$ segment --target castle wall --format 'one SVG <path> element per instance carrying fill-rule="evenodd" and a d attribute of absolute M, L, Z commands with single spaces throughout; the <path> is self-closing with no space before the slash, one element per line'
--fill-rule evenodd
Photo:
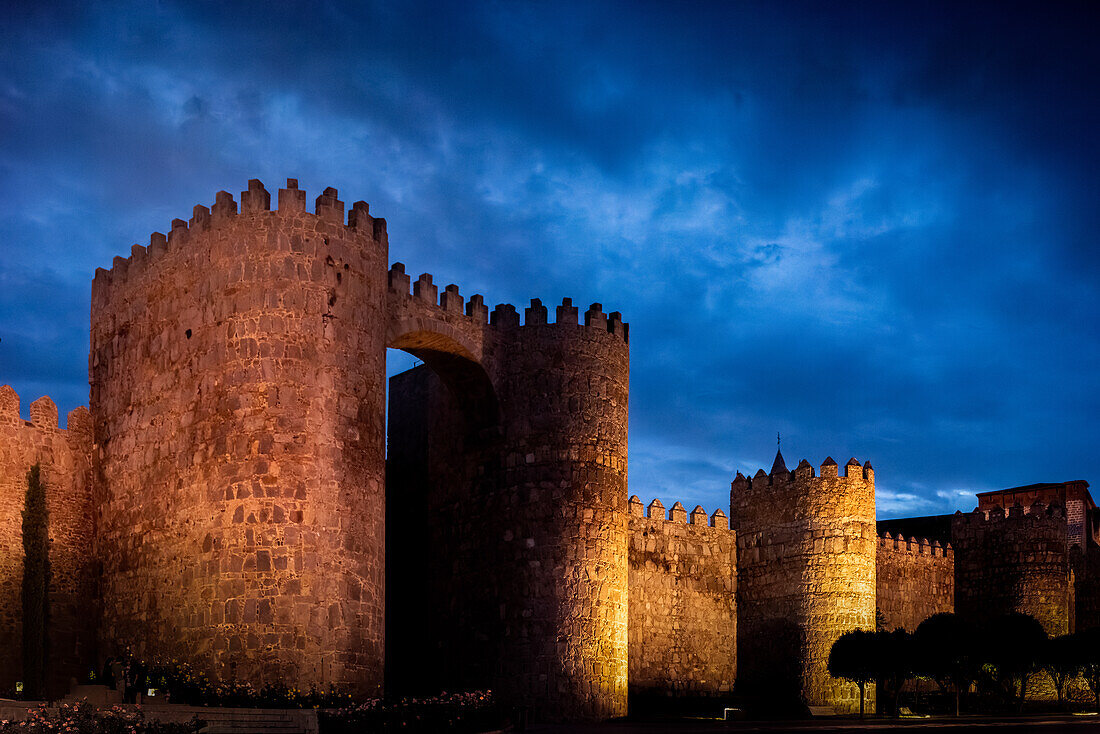
<path fill-rule="evenodd" d="M 95 560 L 90 550 L 94 531 L 91 508 L 92 450 L 91 422 L 87 409 L 79 407 L 68 414 L 67 429 L 60 429 L 57 408 L 47 396 L 32 402 L 29 422 L 20 417 L 20 397 L 8 386 L 0 386 L 0 649 L 0 691 L 9 696 L 15 682 L 22 679 L 22 580 L 23 570 L 22 513 L 25 503 L 27 471 L 39 462 L 47 500 L 51 562 L 48 687 L 50 694 L 67 693 L 70 678 L 82 678 L 94 664 L 95 586 Z"/>
<path fill-rule="evenodd" d="M 752 686 L 756 696 L 773 698 L 788 695 L 812 706 L 830 706 L 843 713 L 859 710 L 857 686 L 828 676 L 827 661 L 832 644 L 842 633 L 855 629 L 874 629 L 876 602 L 876 552 L 874 474 L 869 464 L 863 468 L 853 458 L 841 477 L 831 458 L 822 465 L 820 478 L 804 460 L 792 474 L 782 470 L 768 477 L 762 470 L 750 481 L 739 474 L 731 488 L 731 526 L 737 533 L 738 680 Z"/>
<path fill-rule="evenodd" d="M 414 449 L 396 451 L 395 436 L 420 434 L 394 425 L 392 416 L 421 410 L 420 424 L 428 423 L 429 528 L 439 567 L 431 572 L 440 604 L 435 623 L 441 674 L 468 684 L 488 679 L 504 698 L 530 709 L 535 720 L 601 719 L 625 714 L 627 681 L 627 591 L 626 418 L 629 373 L 626 328 L 618 314 L 605 315 L 596 303 L 580 322 L 578 310 L 566 299 L 552 324 L 538 299 L 525 309 L 523 325 L 513 306 L 499 305 L 490 316 L 478 295 L 464 305 L 456 287 L 450 285 L 439 298 L 429 276 L 421 276 L 409 294 L 409 278 L 398 264 L 390 272 L 391 324 L 388 343 L 423 358 L 436 376 L 429 379 L 427 416 L 417 389 L 406 384 L 408 399 L 399 406 L 399 380 L 391 381 L 391 456 L 416 454 Z"/>
<path fill-rule="evenodd" d="M 498 526 L 511 540 L 504 540 L 504 551 L 513 561 L 501 571 L 509 574 L 499 613 L 504 628 L 501 683 L 513 697 L 534 702 L 538 719 L 603 719 L 626 714 L 628 661 L 627 556 L 627 407 L 629 387 L 629 359 L 624 327 L 617 318 L 608 319 L 595 304 L 578 326 L 576 308 L 559 306 L 557 324 L 547 324 L 545 307 L 536 302 L 526 310 L 524 327 L 509 326 L 503 318 L 488 369 L 501 401 L 503 449 L 493 504 L 500 509 Z"/>
<path fill-rule="evenodd" d="M 661 502 L 654 500 L 645 514 L 640 499 L 630 498 L 629 601 L 629 683 L 631 696 L 726 696 L 731 693 L 736 676 L 736 541 L 725 514 L 719 509 L 709 519 L 700 506 L 689 515 L 677 502 L 667 516 Z"/>
<path fill-rule="evenodd" d="M 878 615 L 885 629 L 891 631 L 900 627 L 912 633 L 921 622 L 934 614 L 954 611 L 955 575 L 954 552 L 950 544 L 944 549 L 937 540 L 931 543 L 926 539 L 894 537 L 887 533 L 879 538 L 876 556 L 876 598 Z"/>
<path fill-rule="evenodd" d="M 270 194 L 254 179 L 242 196 L 241 213 L 229 193 L 220 192 L 212 211 L 197 205 L 190 223 L 175 219 L 169 237 L 153 234 L 149 248 L 134 246 L 130 259 L 117 258 L 111 271 L 98 271 L 93 287 L 90 370 L 95 434 L 103 455 L 98 552 L 103 564 L 104 654 L 130 644 L 137 654 L 187 658 L 217 678 L 341 687 L 360 693 L 376 693 L 382 685 L 384 512 L 384 308 L 387 247 L 384 220 L 370 218 L 365 203 L 356 203 L 344 225 L 344 205 L 329 188 L 317 199 L 315 213 L 306 212 L 305 194 L 292 179 L 279 194 L 278 211 L 270 211 Z"/>
<path fill-rule="evenodd" d="M 987 515 L 979 509 L 967 514 L 956 513 L 952 529 L 956 571 L 955 612 L 977 623 L 1005 613 L 1020 612 L 1035 616 L 1051 636 L 1069 633 L 1071 629 L 1074 602 L 1068 551 L 1066 518 L 1063 506 L 1035 504 L 1026 509 L 1016 505 L 1005 514 L 1003 508 L 995 507 Z"/>

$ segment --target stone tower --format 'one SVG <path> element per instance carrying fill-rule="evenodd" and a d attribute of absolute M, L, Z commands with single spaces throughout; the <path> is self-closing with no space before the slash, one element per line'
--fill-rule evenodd
<path fill-rule="evenodd" d="M 212 209 L 197 205 L 192 217 L 96 274 L 93 289 L 90 368 L 92 413 L 99 455 L 97 552 L 103 564 L 103 654 L 129 644 L 137 654 L 186 658 L 216 677 L 343 688 L 363 695 L 382 691 L 385 658 L 387 516 L 391 551 L 427 543 L 432 552 L 391 557 L 391 594 L 414 599 L 408 581 L 424 571 L 430 599 L 444 607 L 432 630 L 440 644 L 417 662 L 422 673 L 460 684 L 492 685 L 507 702 L 531 707 L 539 719 L 598 719 L 625 714 L 627 677 L 627 324 L 595 303 L 583 315 L 565 298 L 553 324 L 536 298 L 521 316 L 511 304 L 488 310 L 479 294 L 465 300 L 453 284 L 440 292 L 426 273 L 412 285 L 400 262 L 387 271 L 387 228 L 359 201 L 347 214 L 334 189 L 325 189 L 310 212 L 295 179 L 279 192 L 276 210 L 261 182 L 252 180 L 238 207 L 229 193 L 220 191 Z M 433 382 L 419 391 L 429 402 L 393 403 L 398 435 L 426 437 L 406 447 L 391 437 L 391 454 L 435 467 L 418 480 L 396 462 L 387 493 L 385 453 L 385 348 L 406 350 L 427 362 Z M 390 598 L 391 620 L 409 608 Z M 414 568 L 426 558 L 435 559 L 435 568 Z"/>
<path fill-rule="evenodd" d="M 1074 631 L 1074 584 L 1067 530 L 1065 507 L 1059 503 L 1047 504 L 1036 502 L 1026 507 L 1017 504 L 1008 508 L 993 506 L 987 514 L 980 507 L 969 513 L 957 512 L 952 519 L 952 537 L 955 548 L 955 612 L 979 625 L 998 615 L 1013 612 L 1029 614 L 1041 622 L 1047 633 L 1053 637 Z"/>
<path fill-rule="evenodd" d="M 737 608 L 738 612 L 738 680 L 759 687 L 760 695 L 783 695 L 811 706 L 831 706 L 844 713 L 860 709 L 856 686 L 830 677 L 826 667 L 831 645 L 842 633 L 856 628 L 874 630 L 876 602 L 876 545 L 874 473 L 870 465 L 850 459 L 842 476 L 831 457 L 820 466 L 820 477 L 804 459 L 792 473 L 787 470 L 781 455 L 777 456 L 770 475 L 761 470 L 750 480 L 739 473 L 731 486 L 731 527 L 737 532 L 738 556 Z"/>
<path fill-rule="evenodd" d="M 260 181 L 252 180 L 241 196 L 241 212 L 228 192 L 219 192 L 212 210 L 196 205 L 191 221 L 174 220 L 169 235 L 153 234 L 148 248 L 134 245 L 130 259 L 116 258 L 111 271 L 98 270 L 93 285 L 90 368 L 92 412 L 101 465 L 98 550 L 103 566 L 103 638 L 107 646 L 132 645 L 137 654 L 187 658 L 215 676 L 312 686 L 333 684 L 360 693 L 376 693 L 382 688 L 384 556 L 384 382 L 387 237 L 384 220 L 369 217 L 366 204 L 357 202 L 344 222 L 344 205 L 331 188 L 318 197 L 311 213 L 295 179 L 279 192 L 276 211 Z"/>
<path fill-rule="evenodd" d="M 427 365 L 391 379 L 388 489 L 391 529 L 407 517 L 425 518 L 432 553 L 424 554 L 424 537 L 390 536 L 391 653 L 398 660 L 434 659 L 436 687 L 492 686 L 542 719 L 599 719 L 626 714 L 627 664 L 627 495 L 626 490 L 628 366 L 627 328 L 618 313 L 608 315 L 595 303 L 583 314 L 566 298 L 551 324 L 546 307 L 536 298 L 521 316 L 510 304 L 496 307 L 490 317 L 479 296 L 472 296 L 464 313 L 457 287 L 450 286 L 436 305 L 430 276 L 421 274 L 410 295 L 408 278 L 399 263 L 391 272 L 391 309 L 411 335 L 391 341 L 424 360 Z M 426 673 L 414 664 L 404 675 L 419 678 Z"/>

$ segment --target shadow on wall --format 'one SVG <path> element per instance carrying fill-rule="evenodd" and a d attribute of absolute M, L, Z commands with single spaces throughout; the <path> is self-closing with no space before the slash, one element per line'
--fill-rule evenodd
<path fill-rule="evenodd" d="M 764 621 L 754 626 L 751 633 L 739 636 L 738 645 L 739 660 L 754 661 L 752 672 L 738 674 L 737 695 L 749 715 L 754 718 L 771 718 L 806 714 L 806 707 L 801 698 L 801 669 L 799 661 L 804 659 L 806 647 L 804 631 L 788 619 L 781 618 Z"/>

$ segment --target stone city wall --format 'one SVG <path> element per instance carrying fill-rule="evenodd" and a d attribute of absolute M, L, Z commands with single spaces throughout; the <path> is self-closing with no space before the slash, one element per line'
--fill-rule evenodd
<path fill-rule="evenodd" d="M 934 614 L 954 611 L 954 551 L 949 543 L 945 549 L 937 540 L 930 543 L 927 539 L 895 537 L 886 532 L 878 541 L 876 564 L 877 609 L 879 620 L 887 631 L 902 628 L 912 633 L 920 623 Z"/>
<path fill-rule="evenodd" d="M 629 603 L 629 681 L 631 697 L 652 695 L 665 696 L 729 696 L 736 677 L 736 540 L 725 513 L 718 508 L 709 519 L 702 507 L 696 507 L 689 515 L 678 501 L 667 513 L 659 500 L 652 500 L 646 513 L 638 497 L 630 498 Z"/>
<path fill-rule="evenodd" d="M 103 564 L 103 655 L 131 645 L 137 655 L 183 657 L 215 677 L 308 687 L 333 685 L 364 695 L 382 690 L 383 634 L 385 315 L 387 240 L 384 220 L 371 218 L 364 202 L 355 203 L 346 219 L 335 189 L 324 190 L 311 213 L 295 179 L 279 192 L 277 211 L 262 183 L 253 179 L 241 197 L 241 212 L 229 192 L 218 192 L 213 209 L 196 205 L 191 221 L 173 220 L 170 235 L 153 234 L 148 248 L 135 245 L 129 258 L 116 258 L 110 271 L 98 270 L 93 284 L 90 364 L 92 412 L 102 459 L 98 554 Z"/>
<path fill-rule="evenodd" d="M 626 437 L 629 372 L 627 328 L 618 313 L 607 314 L 595 303 L 583 314 L 565 298 L 551 324 L 546 307 L 536 299 L 521 313 L 506 303 L 489 310 L 477 294 L 466 301 L 452 284 L 441 293 L 426 273 L 412 283 L 399 262 L 390 270 L 388 345 L 419 356 L 427 365 L 391 379 L 388 505 L 424 517 L 433 553 L 426 561 L 396 538 L 389 547 L 401 555 L 391 560 L 392 590 L 414 578 L 425 580 L 432 603 L 431 641 L 393 640 L 408 651 L 430 649 L 437 663 L 432 673 L 452 685 L 491 685 L 504 699 L 529 709 L 534 720 L 601 719 L 625 714 L 627 678 L 627 570 Z M 407 602 L 394 599 L 391 610 L 409 607 Z"/>
<path fill-rule="evenodd" d="M 876 602 L 876 548 L 874 474 L 869 462 L 865 467 L 852 458 L 842 476 L 831 457 L 822 464 L 820 478 L 804 459 L 793 472 L 773 469 L 771 477 L 760 470 L 750 481 L 739 473 L 731 488 L 731 526 L 737 533 L 738 680 L 754 688 L 754 696 L 774 698 L 785 696 L 809 706 L 827 706 L 841 712 L 859 711 L 858 687 L 828 675 L 827 662 L 832 643 L 843 633 L 855 629 L 874 630 Z"/>
<path fill-rule="evenodd" d="M 92 425 L 87 408 L 79 407 L 68 414 L 67 429 L 60 429 L 57 407 L 47 396 L 30 403 L 28 422 L 20 418 L 20 398 L 10 386 L 0 386 L 0 589 L 0 646 L 4 651 L 0 658 L 0 695 L 11 695 L 15 682 L 22 679 L 22 577 L 23 571 L 22 516 L 25 500 L 27 471 L 39 462 L 47 499 L 51 568 L 49 638 L 51 662 L 47 669 L 49 693 L 66 694 L 70 678 L 82 678 L 95 663 L 96 569 L 92 547 L 93 529 L 91 506 L 92 466 Z"/>
<path fill-rule="evenodd" d="M 1027 508 L 1017 505 L 1009 508 L 1007 515 L 1002 507 L 995 507 L 987 514 L 979 510 L 954 516 L 952 527 L 956 574 L 955 612 L 977 623 L 1005 613 L 1020 612 L 1032 615 L 1042 623 L 1047 633 L 1053 636 L 1067 633 L 1071 630 L 1074 602 L 1069 559 L 1065 510 L 1061 505 L 1036 503 Z"/>

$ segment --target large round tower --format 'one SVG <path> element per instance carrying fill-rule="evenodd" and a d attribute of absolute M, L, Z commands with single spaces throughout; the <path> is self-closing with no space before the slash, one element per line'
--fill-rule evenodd
<path fill-rule="evenodd" d="M 362 693 L 379 691 L 382 682 L 383 630 L 385 317 L 387 242 L 384 219 L 372 219 L 361 201 L 350 210 L 347 224 L 335 189 L 326 189 L 310 212 L 295 179 L 279 192 L 277 211 L 259 180 L 241 194 L 241 212 L 229 192 L 219 192 L 212 210 L 196 205 L 191 221 L 174 220 L 169 236 L 153 234 L 149 248 L 134 245 L 130 259 L 117 258 L 111 271 L 98 270 L 93 286 L 90 369 L 91 405 L 101 466 L 97 550 L 103 566 L 103 653 L 129 645 L 140 655 L 184 656 L 217 677 L 305 686 L 331 684 Z"/>
<path fill-rule="evenodd" d="M 464 314 L 457 286 L 448 286 L 438 299 L 429 274 L 420 275 L 411 293 L 402 265 L 391 270 L 391 344 L 412 352 L 428 364 L 390 381 L 390 460 L 391 556 L 394 632 L 417 614 L 432 641 L 392 636 L 411 658 L 430 649 L 436 661 L 431 672 L 446 687 L 492 686 L 507 704 L 529 709 L 532 720 L 597 720 L 625 714 L 627 678 L 627 407 L 629 372 L 627 329 L 618 313 L 604 314 L 596 303 L 582 317 L 567 298 L 550 324 L 546 308 L 536 298 L 522 317 L 511 304 L 498 305 L 490 315 L 479 295 L 470 298 Z M 430 558 L 418 553 L 419 535 L 402 545 L 397 527 L 408 517 L 425 517 L 432 550 Z"/>
<path fill-rule="evenodd" d="M 627 412 L 629 365 L 625 329 L 617 312 L 609 321 L 595 303 L 579 326 L 577 309 L 567 303 L 557 309 L 557 323 L 548 324 L 546 308 L 536 300 L 525 312 L 525 326 L 501 330 L 492 369 L 502 402 L 504 448 L 498 498 L 512 510 L 501 521 L 512 525 L 517 562 L 509 572 L 516 574 L 505 613 L 504 684 L 514 689 L 518 697 L 538 698 L 546 718 L 605 719 L 627 713 L 627 530 Z"/>
<path fill-rule="evenodd" d="M 858 690 L 855 685 L 831 677 L 826 670 L 830 647 L 842 633 L 855 629 L 874 630 L 876 603 L 876 547 L 874 473 L 870 465 L 850 459 L 842 476 L 831 457 L 821 465 L 819 477 L 804 459 L 792 473 L 787 470 L 780 453 L 769 475 L 760 470 L 750 481 L 739 473 L 731 487 L 731 525 L 738 533 L 738 680 L 747 686 L 759 686 L 761 695 L 787 694 L 809 706 L 830 706 L 841 712 L 859 711 Z"/>

